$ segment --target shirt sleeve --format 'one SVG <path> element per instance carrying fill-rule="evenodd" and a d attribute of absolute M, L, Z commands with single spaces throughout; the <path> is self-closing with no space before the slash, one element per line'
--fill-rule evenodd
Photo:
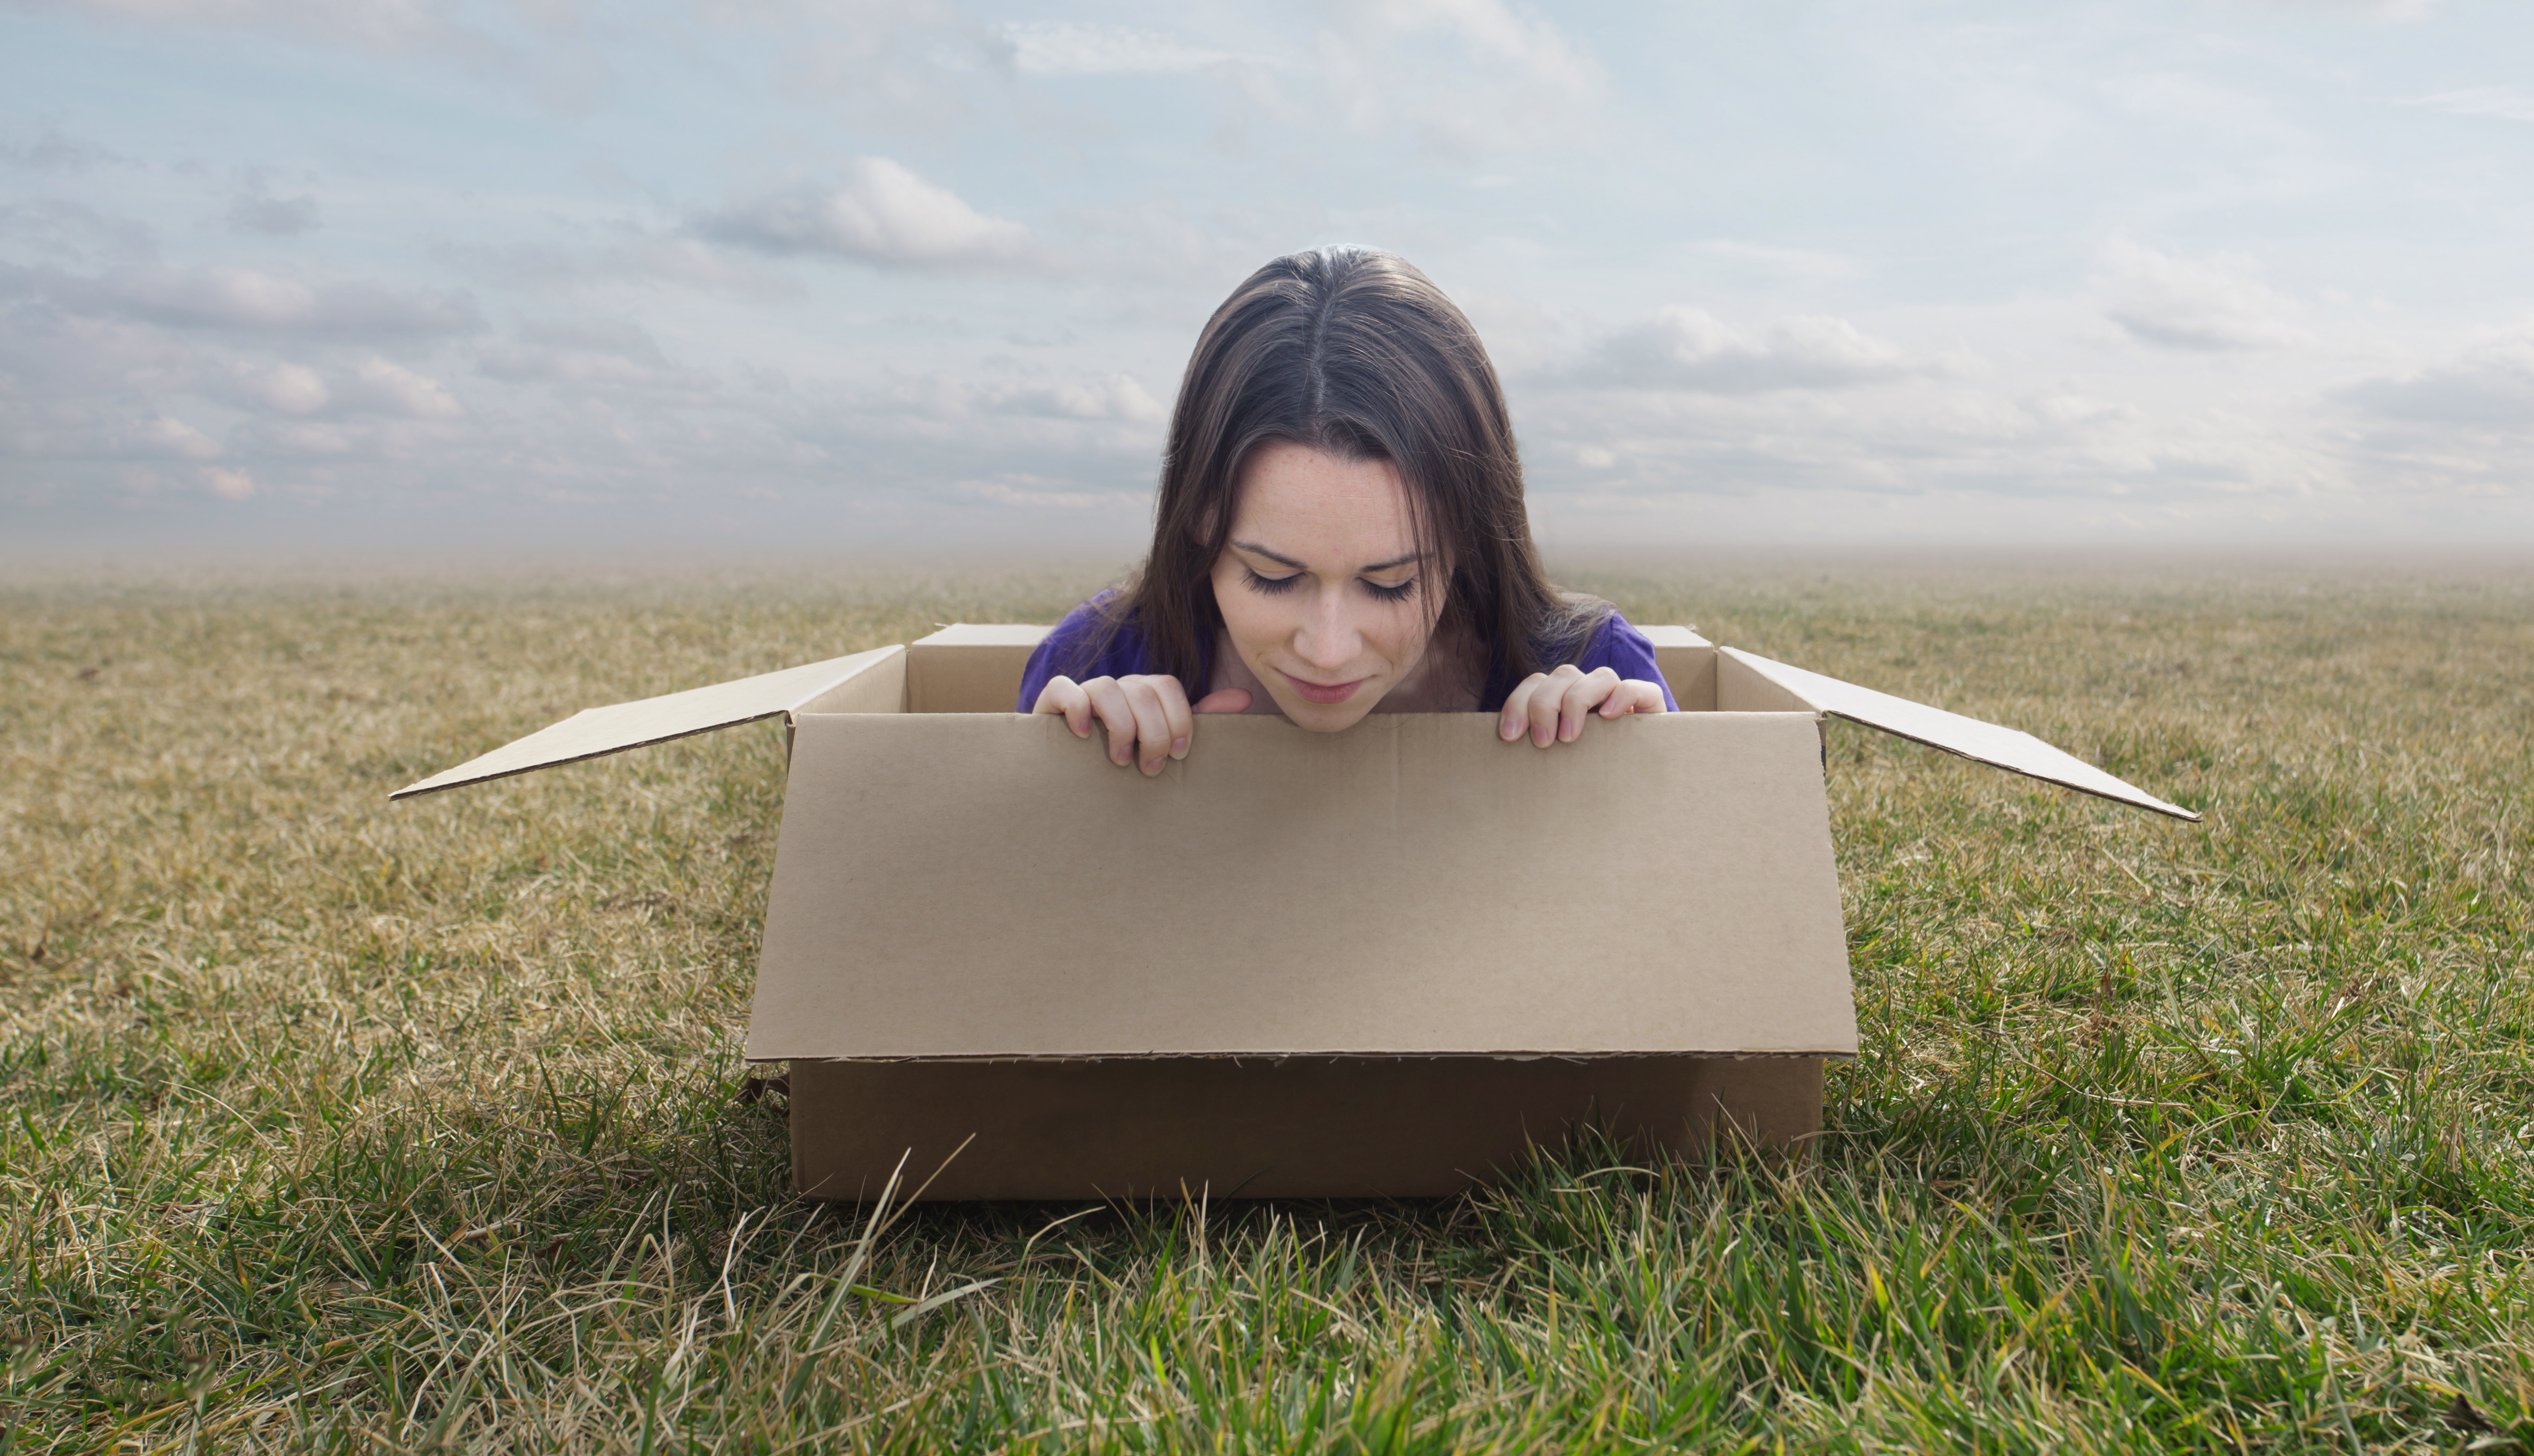
<path fill-rule="evenodd" d="M 1126 675 L 1141 670 L 1141 637 L 1129 626 L 1119 628 L 1109 640 L 1106 651 L 1094 655 L 1092 648 L 1110 628 L 1105 612 L 1112 594 L 1103 594 L 1073 609 L 1033 651 L 1025 667 L 1014 712 L 1033 713 L 1038 696 L 1051 679 L 1060 674 L 1082 680 L 1103 675 Z"/>
<path fill-rule="evenodd" d="M 1576 664 L 1587 674 L 1603 667 L 1611 668 L 1621 678 L 1653 682 L 1661 689 L 1665 712 L 1679 711 L 1673 692 L 1659 670 L 1651 640 L 1614 612 L 1603 624 Z"/>

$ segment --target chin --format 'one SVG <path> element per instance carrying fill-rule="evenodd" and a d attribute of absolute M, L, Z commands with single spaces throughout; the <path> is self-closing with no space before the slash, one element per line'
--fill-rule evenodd
<path fill-rule="evenodd" d="M 1325 705 L 1297 700 L 1290 702 L 1280 702 L 1279 707 L 1290 722 L 1306 730 L 1318 732 L 1338 732 L 1353 727 L 1369 715 L 1369 705 L 1359 706 L 1352 700 L 1345 703 Z"/>

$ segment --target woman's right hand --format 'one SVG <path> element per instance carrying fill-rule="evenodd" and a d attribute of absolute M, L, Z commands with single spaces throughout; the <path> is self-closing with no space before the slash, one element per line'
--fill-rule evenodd
<path fill-rule="evenodd" d="M 1110 760 L 1120 767 L 1136 762 L 1147 777 L 1160 774 L 1168 760 L 1183 759 L 1189 750 L 1195 714 L 1243 712 L 1251 705 L 1251 695 L 1245 689 L 1228 688 L 1209 694 L 1191 707 L 1177 678 L 1165 674 L 1103 676 L 1080 683 L 1061 675 L 1052 678 L 1042 690 L 1032 712 L 1062 716 L 1077 737 L 1088 738 L 1095 719 L 1107 728 Z"/>

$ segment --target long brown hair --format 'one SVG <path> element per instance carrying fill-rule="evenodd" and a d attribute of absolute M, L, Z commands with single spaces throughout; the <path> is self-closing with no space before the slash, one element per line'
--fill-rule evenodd
<path fill-rule="evenodd" d="M 1164 457 L 1152 549 L 1136 577 L 1110 602 L 1112 627 L 1132 622 L 1146 638 L 1155 670 L 1177 676 L 1195 698 L 1222 621 L 1210 574 L 1230 536 L 1242 464 L 1264 442 L 1281 439 L 1350 459 L 1387 459 L 1402 475 L 1428 580 L 1450 567 L 1449 595 L 1436 612 L 1433 641 L 1464 634 L 1485 650 L 1480 669 L 1514 680 L 1579 655 L 1611 610 L 1605 602 L 1562 593 L 1544 578 L 1529 528 L 1520 459 L 1500 385 L 1482 345 L 1466 317 L 1425 275 L 1396 255 L 1363 248 L 1328 248 L 1280 258 L 1256 271 L 1215 312 L 1197 342 L 1177 395 Z"/>

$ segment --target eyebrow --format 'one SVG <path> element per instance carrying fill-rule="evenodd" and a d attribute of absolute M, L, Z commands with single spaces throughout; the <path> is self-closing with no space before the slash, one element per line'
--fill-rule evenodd
<path fill-rule="evenodd" d="M 1236 540 L 1229 544 L 1235 548 L 1300 570 L 1309 569 L 1305 563 L 1253 543 Z M 1414 551 L 1391 559 L 1362 566 L 1358 569 L 1357 574 L 1371 574 L 1418 562 L 1422 558 L 1424 553 Z"/>

